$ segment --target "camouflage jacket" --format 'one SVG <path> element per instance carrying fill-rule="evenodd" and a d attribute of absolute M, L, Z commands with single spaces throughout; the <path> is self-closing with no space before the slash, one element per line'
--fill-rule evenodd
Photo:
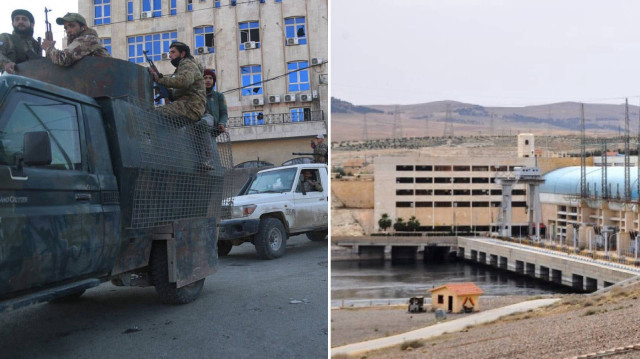
<path fill-rule="evenodd" d="M 328 148 L 327 144 L 323 143 L 316 145 L 314 149 L 314 163 L 327 163 L 327 158 Z"/>
<path fill-rule="evenodd" d="M 322 192 L 323 190 L 322 186 L 318 183 L 317 182 L 313 182 L 313 185 L 310 181 L 306 180 L 302 183 L 305 192 L 310 192 L 315 191 Z"/>
<path fill-rule="evenodd" d="M 197 64 L 193 58 L 186 57 L 180 61 L 174 73 L 170 76 L 164 76 L 158 79 L 158 84 L 163 85 L 174 90 L 173 95 L 174 102 L 185 102 L 191 110 L 198 113 L 202 116 L 205 112 L 206 101 L 205 88 L 203 73 L 204 70 L 201 65 Z"/>
<path fill-rule="evenodd" d="M 16 63 L 20 63 L 25 61 L 42 57 L 42 50 L 39 43 L 31 37 L 25 37 L 18 34 L 14 31 L 13 34 L 4 33 L 0 35 L 0 71 L 4 71 L 4 66 L 8 63 L 12 62 Z M 21 41 L 22 47 L 15 46 L 19 44 L 15 40 Z"/>
<path fill-rule="evenodd" d="M 70 66 L 84 57 L 87 56 L 110 57 L 107 49 L 103 47 L 96 31 L 92 29 L 89 28 L 79 33 L 68 45 L 66 49 L 62 50 L 58 50 L 51 46 L 46 52 L 46 57 L 50 59 L 55 64 L 66 67 Z"/>

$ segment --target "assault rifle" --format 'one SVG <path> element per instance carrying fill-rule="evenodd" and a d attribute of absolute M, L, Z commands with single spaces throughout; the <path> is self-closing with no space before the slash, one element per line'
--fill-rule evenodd
<path fill-rule="evenodd" d="M 51 23 L 48 20 L 48 12 L 50 12 L 53 10 L 45 8 L 45 29 L 46 27 L 45 38 L 46 40 L 53 41 L 53 36 L 51 27 Z"/>
<path fill-rule="evenodd" d="M 328 153 L 324 154 L 314 153 L 303 153 L 295 152 L 291 154 L 293 155 L 302 156 L 321 156 L 325 158 L 325 161 L 319 163 L 326 163 L 324 164 L 328 163 L 326 162 L 328 158 Z M 319 162 L 315 162 L 313 163 L 317 163 Z"/>
<path fill-rule="evenodd" d="M 171 101 L 170 93 L 166 87 L 155 82 L 154 83 L 154 88 L 158 93 L 154 98 L 154 103 L 159 103 L 161 99 L 165 98 L 167 101 Z M 143 54 L 151 69 L 153 71 L 159 74 L 159 72 L 153 61 L 147 56 L 148 50 L 143 50 Z"/>

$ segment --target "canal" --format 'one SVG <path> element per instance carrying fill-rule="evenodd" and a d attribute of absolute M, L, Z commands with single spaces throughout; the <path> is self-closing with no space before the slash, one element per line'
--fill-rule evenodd
<path fill-rule="evenodd" d="M 432 263 L 420 261 L 337 261 L 331 263 L 331 300 L 354 299 L 387 299 L 408 298 L 419 295 L 429 296 L 428 290 L 449 282 L 473 282 L 481 288 L 486 296 L 521 295 L 536 295 L 571 292 L 571 288 L 551 284 L 538 279 L 521 276 L 514 273 L 465 261 L 452 261 Z"/>

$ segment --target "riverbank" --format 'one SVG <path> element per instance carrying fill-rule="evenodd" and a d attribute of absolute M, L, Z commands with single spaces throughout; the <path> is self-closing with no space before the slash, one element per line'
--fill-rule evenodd
<path fill-rule="evenodd" d="M 446 334 L 431 340 L 406 343 L 402 346 L 366 353 L 367 359 L 388 358 L 436 358 L 440 359 L 470 357 L 468 353 L 473 353 L 473 358 L 565 358 L 640 343 L 640 331 L 636 328 L 640 317 L 640 286 L 636 283 L 623 288 L 617 286 L 606 292 L 592 295 L 561 295 L 561 301 L 549 307 L 504 318 L 492 323 L 466 329 L 460 332 Z M 332 347 L 408 331 L 433 324 L 433 313 L 417 314 L 408 314 L 405 307 L 390 308 L 344 309 L 331 311 Z M 482 301 L 482 311 L 528 299 L 517 296 L 507 296 L 493 300 Z M 640 358 L 640 351 L 634 351 L 615 358 Z M 448 320 L 456 317 L 449 315 Z"/>

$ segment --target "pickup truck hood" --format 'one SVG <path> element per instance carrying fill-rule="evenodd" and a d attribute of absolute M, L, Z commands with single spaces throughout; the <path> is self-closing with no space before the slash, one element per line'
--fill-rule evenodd
<path fill-rule="evenodd" d="M 245 195 L 241 196 L 237 196 L 233 198 L 233 202 L 234 206 L 244 205 L 251 204 L 272 203 L 281 200 L 288 200 L 292 198 L 292 193 L 288 192 L 282 193 L 265 193 Z"/>

